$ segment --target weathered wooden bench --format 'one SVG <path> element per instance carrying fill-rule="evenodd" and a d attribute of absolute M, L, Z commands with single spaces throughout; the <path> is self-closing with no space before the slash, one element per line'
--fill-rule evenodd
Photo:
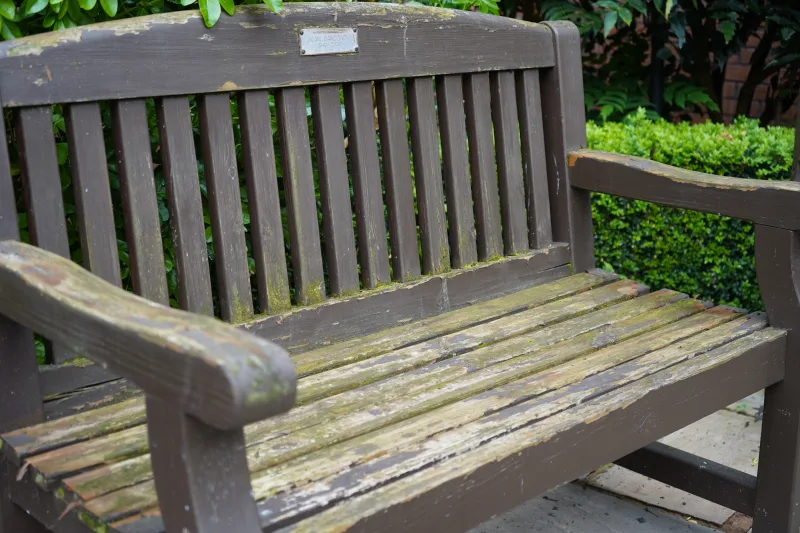
<path fill-rule="evenodd" d="M 280 16 L 250 5 L 208 30 L 194 11 L 78 28 L 1 44 L 0 93 L 4 110 L 12 110 L 13 138 L 0 142 L 0 467 L 0 529 L 5 533 L 45 531 L 143 533 L 407 531 L 459 532 L 611 460 L 754 516 L 756 533 L 797 531 L 800 526 L 798 470 L 800 276 L 800 184 L 713 177 L 631 158 L 586 151 L 578 31 L 566 22 L 536 25 L 499 17 L 394 4 L 290 4 Z M 767 316 L 709 305 L 670 290 L 655 291 L 594 268 L 589 190 L 752 220 L 756 224 L 758 273 Z M 758 479 L 651 442 L 763 387 L 768 387 Z M 71 262 L 52 118 L 53 104 L 63 106 L 83 266 Z M 153 160 L 162 160 L 181 311 L 170 307 Z M 134 294 L 123 290 L 114 217 L 123 218 Z M 16 197 L 8 146 L 18 151 L 24 198 Z M 37 367 L 33 331 L 48 339 L 48 365 Z M 24 204 L 32 245 L 19 242 L 18 209 Z M 210 273 L 203 205 L 209 208 L 215 276 Z M 277 118 L 280 145 L 274 150 L 270 117 Z M 243 216 L 240 176 L 245 185 L 249 222 Z M 157 133 L 147 123 L 150 105 L 156 108 Z"/>

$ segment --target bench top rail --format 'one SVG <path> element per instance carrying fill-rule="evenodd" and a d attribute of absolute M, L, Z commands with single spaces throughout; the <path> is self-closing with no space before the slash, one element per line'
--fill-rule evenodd
<path fill-rule="evenodd" d="M 289 3 L 280 15 L 269 12 L 265 6 L 238 6 L 235 17 L 222 17 L 212 29 L 206 28 L 198 11 L 186 11 L 91 25 L 0 43 L 0 90 L 6 107 L 101 100 L 217 92 L 334 82 L 346 82 L 464 72 L 548 67 L 554 64 L 552 36 L 546 27 L 514 19 L 439 8 L 387 4 L 343 3 Z M 358 52 L 328 55 L 301 55 L 299 33 L 306 28 L 348 28 L 358 31 Z"/>

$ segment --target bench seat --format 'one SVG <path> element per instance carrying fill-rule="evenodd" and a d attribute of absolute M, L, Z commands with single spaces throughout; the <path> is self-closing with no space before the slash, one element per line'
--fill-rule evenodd
<path fill-rule="evenodd" d="M 649 291 L 643 285 L 597 270 L 553 280 L 509 295 L 292 356 L 299 372 L 298 406 L 286 414 L 247 426 L 245 432 L 252 487 L 265 531 L 283 530 L 300 532 L 456 530 L 474 521 L 468 502 L 502 498 L 506 507 L 573 479 L 605 461 L 610 462 L 737 399 L 782 379 L 786 331 L 767 326 L 765 315 L 721 306 L 715 307 L 670 290 Z M 154 533 L 163 531 L 149 456 L 143 397 L 2 435 L 3 450 L 12 478 L 11 498 L 51 528 L 58 522 L 68 531 Z"/>

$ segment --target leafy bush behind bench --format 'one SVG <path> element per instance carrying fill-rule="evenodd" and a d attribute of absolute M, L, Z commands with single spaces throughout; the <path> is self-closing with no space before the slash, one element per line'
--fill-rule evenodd
<path fill-rule="evenodd" d="M 642 202 L 596 194 L 593 198 L 593 215 L 597 264 L 647 284 L 653 289 L 666 287 L 714 301 L 755 310 L 762 309 L 755 273 L 753 225 L 749 223 L 724 217 L 662 207 Z M 643 157 L 682 168 L 714 174 L 756 179 L 789 180 L 791 171 L 794 129 L 779 127 L 761 128 L 756 120 L 739 118 L 730 126 L 711 123 L 693 125 L 686 123 L 673 124 L 662 120 L 653 123 L 640 111 L 620 123 L 588 124 L 587 131 L 589 148 Z"/>

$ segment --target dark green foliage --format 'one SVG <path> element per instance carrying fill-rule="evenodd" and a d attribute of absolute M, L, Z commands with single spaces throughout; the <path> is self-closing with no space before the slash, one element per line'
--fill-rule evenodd
<path fill-rule="evenodd" d="M 753 249 L 754 237 L 752 224 L 724 217 L 662 207 L 652 204 L 596 194 L 593 199 L 593 215 L 597 264 L 638 280 L 655 289 L 667 287 L 709 300 L 755 310 L 763 308 L 757 287 Z M 731 126 L 710 123 L 698 125 L 650 122 L 641 111 L 621 123 L 589 124 L 587 130 L 589 148 L 638 156 L 696 171 L 746 178 L 786 180 L 790 178 L 794 137 L 792 129 L 775 127 L 766 129 L 759 127 L 756 120 L 739 119 Z"/>

